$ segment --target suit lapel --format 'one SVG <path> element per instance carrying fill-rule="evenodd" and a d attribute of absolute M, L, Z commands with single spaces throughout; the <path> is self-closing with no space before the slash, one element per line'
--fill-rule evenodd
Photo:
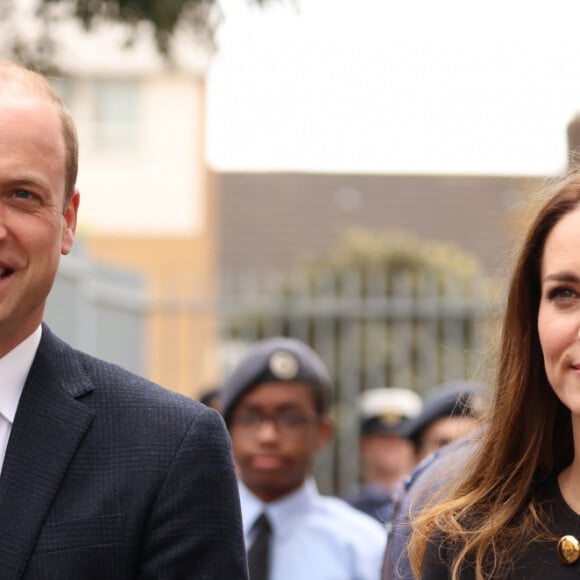
<path fill-rule="evenodd" d="M 0 480 L 0 578 L 7 580 L 15 579 L 21 576 L 56 493 L 74 454 L 93 418 L 93 412 L 71 395 L 86 392 L 93 387 L 83 383 L 86 379 L 72 350 L 51 334 L 47 327 L 43 327 L 43 336 L 23 391 L 15 418 Z"/>

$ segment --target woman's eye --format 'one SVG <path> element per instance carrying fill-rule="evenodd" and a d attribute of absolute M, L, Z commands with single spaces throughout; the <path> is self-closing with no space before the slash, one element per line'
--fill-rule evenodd
<path fill-rule="evenodd" d="M 564 300 L 573 298 L 577 296 L 576 292 L 570 288 L 562 287 L 558 287 L 549 291 L 548 296 L 549 300 L 557 300 L 559 299 Z"/>

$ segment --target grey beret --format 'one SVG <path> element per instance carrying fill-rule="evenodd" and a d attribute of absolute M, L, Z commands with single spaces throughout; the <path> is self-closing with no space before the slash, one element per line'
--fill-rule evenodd
<path fill-rule="evenodd" d="M 247 392 L 260 383 L 267 382 L 304 382 L 312 385 L 318 411 L 323 412 L 327 411 L 330 405 L 331 393 L 331 381 L 327 369 L 319 356 L 306 344 L 296 339 L 281 337 L 274 337 L 257 342 L 250 347 L 243 358 L 227 378 L 221 390 L 221 408 L 223 416 L 228 424 L 231 413 L 241 397 Z"/>
<path fill-rule="evenodd" d="M 478 417 L 483 409 L 483 397 L 485 390 L 484 384 L 465 380 L 458 380 L 444 384 L 430 392 L 425 398 L 422 411 L 416 418 L 408 421 L 403 429 L 403 436 L 412 439 L 418 438 L 423 430 L 433 422 L 439 418 L 455 416 L 469 416 Z"/>

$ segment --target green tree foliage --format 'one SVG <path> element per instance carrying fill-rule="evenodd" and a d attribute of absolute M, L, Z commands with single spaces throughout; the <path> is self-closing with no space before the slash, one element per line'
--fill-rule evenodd
<path fill-rule="evenodd" d="M 473 280 L 481 278 L 481 268 L 478 260 L 453 243 L 422 239 L 408 232 L 391 230 L 378 232 L 354 227 L 347 231 L 338 244 L 329 252 L 304 266 L 304 271 L 313 279 L 335 278 L 350 272 L 359 276 L 363 294 L 369 293 L 369 280 L 379 275 L 386 277 L 384 291 L 390 294 L 395 283 L 403 278 L 407 279 L 414 291 L 418 291 L 425 280 L 432 281 L 438 295 L 445 295 L 449 290 L 449 285 L 469 291 Z"/>
<path fill-rule="evenodd" d="M 204 44 L 207 48 L 214 48 L 215 33 L 222 19 L 219 0 L 37 0 L 33 26 L 30 22 L 17 22 L 16 7 L 21 0 L 0 0 L 0 34 L 4 51 L 26 59 L 35 54 L 34 59 L 48 60 L 54 46 L 57 41 L 52 30 L 53 26 L 57 21 L 75 19 L 87 30 L 93 30 L 96 26 L 114 22 L 125 25 L 127 29 L 126 41 L 129 46 L 134 40 L 138 30 L 143 26 L 149 27 L 152 32 L 159 52 L 169 58 L 171 54 L 171 39 L 179 28 L 191 32 L 193 42 Z M 248 4 L 262 6 L 280 0 L 246 0 Z M 31 34 L 31 28 L 37 30 L 36 34 Z"/>
<path fill-rule="evenodd" d="M 242 317 L 237 320 L 242 326 L 258 324 L 261 334 L 269 316 L 278 317 L 279 313 L 274 305 L 279 304 L 287 308 L 289 303 L 295 302 L 315 308 L 327 299 L 362 300 L 375 297 L 382 300 L 388 297 L 397 297 L 409 302 L 425 299 L 435 299 L 439 301 L 460 299 L 487 301 L 494 286 L 483 274 L 478 260 L 453 243 L 422 239 L 408 232 L 390 230 L 379 232 L 352 227 L 328 253 L 321 255 L 286 272 L 282 278 L 275 278 L 262 298 L 258 298 L 259 293 L 256 288 L 255 299 Z M 340 302 L 333 301 L 325 307 L 341 310 Z M 262 310 L 265 303 L 269 305 L 267 312 Z"/>
<path fill-rule="evenodd" d="M 495 310 L 490 302 L 495 285 L 484 274 L 478 260 L 454 243 L 424 239 L 408 232 L 391 230 L 375 231 L 353 227 L 326 253 L 304 263 L 263 285 L 251 287 L 249 293 L 242 285 L 231 295 L 232 302 L 222 321 L 229 334 L 244 340 L 276 333 L 300 337 L 325 352 L 333 352 L 337 384 L 351 385 L 376 385 L 378 381 L 421 390 L 450 378 L 470 377 L 481 360 L 481 351 L 494 327 Z"/>
<path fill-rule="evenodd" d="M 379 269 L 394 273 L 405 271 L 417 272 L 422 271 L 434 272 L 439 271 L 464 277 L 470 277 L 479 272 L 479 262 L 456 245 L 448 242 L 426 240 L 404 231 L 382 231 L 376 232 L 360 228 L 352 228 L 347 230 L 343 238 L 333 250 L 313 263 L 313 267 L 334 270 L 344 270 L 349 269 L 368 270 Z"/>

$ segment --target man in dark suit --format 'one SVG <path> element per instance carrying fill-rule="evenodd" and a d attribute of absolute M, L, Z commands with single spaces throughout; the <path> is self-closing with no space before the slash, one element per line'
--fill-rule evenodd
<path fill-rule="evenodd" d="M 163 389 L 116 366 L 80 353 L 58 339 L 42 322 L 46 300 L 54 280 L 60 257 L 72 250 L 80 195 L 75 188 L 78 152 L 74 122 L 45 78 L 8 61 L 0 61 L 0 386 L 0 579 L 98 580 L 247 579 L 247 571 L 238 495 L 229 439 L 218 412 Z"/>

